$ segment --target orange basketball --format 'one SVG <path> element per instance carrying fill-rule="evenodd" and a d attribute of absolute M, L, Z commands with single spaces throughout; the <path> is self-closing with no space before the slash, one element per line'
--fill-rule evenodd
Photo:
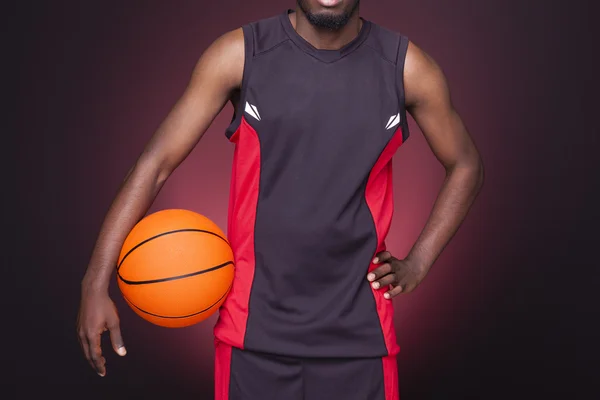
<path fill-rule="evenodd" d="M 120 290 L 126 301 L 137 314 L 153 324 L 173 328 L 193 325 L 205 319 L 214 313 L 224 301 L 230 290 L 234 274 L 234 260 L 232 250 L 224 234 L 214 222 L 202 215 L 188 210 L 174 209 L 167 209 L 148 215 L 136 224 L 123 244 L 117 267 L 117 279 Z"/>

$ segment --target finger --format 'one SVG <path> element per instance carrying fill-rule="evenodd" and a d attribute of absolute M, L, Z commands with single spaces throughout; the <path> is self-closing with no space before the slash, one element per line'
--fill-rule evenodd
<path fill-rule="evenodd" d="M 384 276 L 371 284 L 374 289 L 379 289 L 398 282 L 397 276 L 393 273 L 390 273 Z"/>
<path fill-rule="evenodd" d="M 126 350 L 123 339 L 121 334 L 119 321 L 109 324 L 108 329 L 110 333 L 110 336 L 113 348 L 116 353 L 121 356 L 126 356 Z"/>
<path fill-rule="evenodd" d="M 90 358 L 97 373 L 101 376 L 105 376 L 106 372 L 105 365 L 105 360 L 102 354 L 100 342 L 100 334 L 92 334 L 87 336 L 89 347 Z"/>
<path fill-rule="evenodd" d="M 392 268 L 390 264 L 389 263 L 385 263 L 374 269 L 368 273 L 367 278 L 371 282 L 384 276 L 392 272 Z"/>
<path fill-rule="evenodd" d="M 384 251 L 379 253 L 378 253 L 374 259 L 373 258 L 373 263 L 376 264 L 377 264 L 381 262 L 385 262 L 389 260 L 392 256 L 390 252 L 388 251 Z"/>
<path fill-rule="evenodd" d="M 400 294 L 404 291 L 403 286 L 404 285 L 398 285 L 389 290 L 388 292 L 384 293 L 384 298 L 389 299 L 391 299 Z"/>
<path fill-rule="evenodd" d="M 82 348 L 85 357 L 90 366 L 91 367 L 95 370 L 96 369 L 93 363 L 92 362 L 91 357 L 89 351 L 89 344 L 87 340 L 87 338 L 83 332 L 82 332 L 78 334 L 79 343 Z"/>

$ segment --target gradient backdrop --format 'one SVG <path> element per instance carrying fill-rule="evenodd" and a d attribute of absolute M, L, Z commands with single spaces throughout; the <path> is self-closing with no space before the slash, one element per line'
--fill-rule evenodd
<path fill-rule="evenodd" d="M 483 155 L 487 174 L 485 187 L 461 229 L 417 292 L 395 299 L 397 328 L 401 352 L 398 358 L 402 399 L 588 398 L 599 374 L 596 341 L 598 259 L 593 254 L 598 227 L 598 105 L 596 4 L 582 1 L 458 0 L 364 0 L 361 9 L 363 17 L 407 35 L 437 60 L 447 75 L 455 104 Z M 6 391 L 21 399 L 33 388 L 56 394 L 80 393 L 80 398 L 139 398 L 212 399 L 213 353 L 212 330 L 216 316 L 196 326 L 175 331 L 153 326 L 136 316 L 120 297 L 114 279 L 110 291 L 119 308 L 128 355 L 118 359 L 104 339 L 109 373 L 101 380 L 84 361 L 75 333 L 80 284 L 103 217 L 124 176 L 147 141 L 182 92 L 198 56 L 218 36 L 241 25 L 295 7 L 294 1 L 167 1 L 103 1 L 23 2 L 5 17 L 12 29 L 6 36 L 17 54 L 3 63 L 17 70 L 5 77 L 16 98 L 9 97 L 9 121 L 15 122 L 4 135 L 8 182 L 3 198 L 8 202 L 5 246 L 4 317 L 2 327 Z M 223 135 L 233 111 L 228 104 L 194 151 L 166 184 L 151 209 L 186 208 L 205 214 L 225 228 L 233 146 Z M 387 243 L 398 258 L 406 254 L 426 220 L 445 174 L 411 119 L 412 136 L 394 157 L 396 213 Z"/>

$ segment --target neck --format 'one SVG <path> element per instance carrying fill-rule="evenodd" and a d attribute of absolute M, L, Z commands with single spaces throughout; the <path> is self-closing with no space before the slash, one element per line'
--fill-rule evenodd
<path fill-rule="evenodd" d="M 301 9 L 297 6 L 294 13 L 290 13 L 289 17 L 292 24 L 297 33 L 313 46 L 318 49 L 327 50 L 337 50 L 353 40 L 359 33 L 363 23 L 359 16 L 358 10 L 352 15 L 345 26 L 336 31 L 333 31 L 316 27 L 310 23 Z"/>

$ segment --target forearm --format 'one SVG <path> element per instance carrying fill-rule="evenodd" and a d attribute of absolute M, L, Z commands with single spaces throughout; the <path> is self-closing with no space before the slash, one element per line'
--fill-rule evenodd
<path fill-rule="evenodd" d="M 82 291 L 107 291 L 111 275 L 116 266 L 122 245 L 129 233 L 135 225 L 146 213 L 160 190 L 166 179 L 159 169 L 155 167 L 150 163 L 140 159 L 127 175 L 112 203 L 105 217 L 92 253 L 88 267 L 82 282 Z"/>
<path fill-rule="evenodd" d="M 406 258 L 412 260 L 422 267 L 424 274 L 429 270 L 454 235 L 465 218 L 470 208 L 482 187 L 484 178 L 483 166 L 478 157 L 472 157 L 472 159 L 459 163 L 447 171 L 446 178 L 435 202 L 429 217 L 421 233 Z"/>

